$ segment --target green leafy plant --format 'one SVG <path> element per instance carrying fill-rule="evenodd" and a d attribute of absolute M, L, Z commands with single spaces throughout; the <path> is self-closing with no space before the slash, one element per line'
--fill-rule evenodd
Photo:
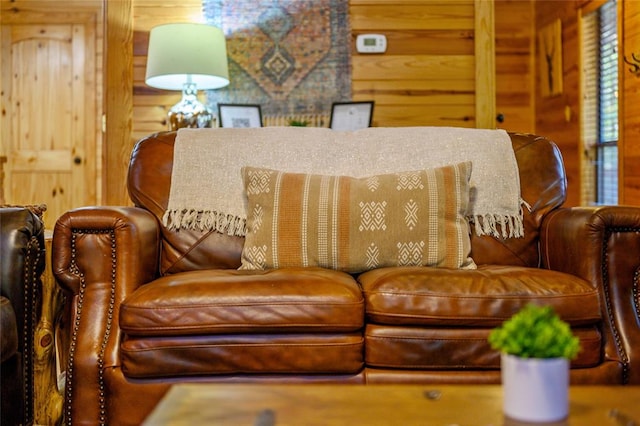
<path fill-rule="evenodd" d="M 289 121 L 289 125 L 291 126 L 298 127 L 307 127 L 310 123 L 309 121 L 305 120 L 300 120 L 292 119 Z"/>
<path fill-rule="evenodd" d="M 580 343 L 578 338 L 574 336 L 568 324 L 560 319 L 551 306 L 539 306 L 528 304 L 500 326 L 491 331 L 488 340 L 492 348 L 502 352 L 524 358 L 556 358 L 563 357 L 571 360 L 576 357 L 580 349 Z"/>

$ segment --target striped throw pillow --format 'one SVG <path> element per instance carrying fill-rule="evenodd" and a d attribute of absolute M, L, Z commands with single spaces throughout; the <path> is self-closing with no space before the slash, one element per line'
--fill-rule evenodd
<path fill-rule="evenodd" d="M 240 269 L 253 270 L 316 266 L 353 273 L 389 266 L 428 266 L 452 268 L 476 268 L 470 254 L 469 222 L 465 217 L 469 202 L 469 181 L 472 166 L 471 161 L 432 169 L 359 178 L 291 173 L 261 168 L 243 167 L 242 174 L 247 203 L 247 230 Z"/>

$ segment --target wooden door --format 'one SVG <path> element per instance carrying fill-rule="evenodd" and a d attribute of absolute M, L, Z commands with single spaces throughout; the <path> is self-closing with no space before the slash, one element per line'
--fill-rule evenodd
<path fill-rule="evenodd" d="M 72 208 L 97 203 L 96 164 L 98 108 L 96 97 L 96 19 L 69 24 L 60 19 L 48 19 L 52 24 L 32 23 L 24 17 L 17 23 L 5 24 L 3 15 L 2 36 L 2 154 L 6 156 L 4 189 L 5 201 L 9 204 L 46 204 L 45 225 L 51 230 L 60 214 Z"/>

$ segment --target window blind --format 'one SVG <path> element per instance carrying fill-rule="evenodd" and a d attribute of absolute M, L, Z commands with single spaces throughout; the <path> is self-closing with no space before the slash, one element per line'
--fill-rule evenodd
<path fill-rule="evenodd" d="M 617 0 L 609 0 L 596 10 L 582 17 L 582 22 L 583 106 L 583 124 L 582 128 L 585 148 L 585 161 L 589 166 L 583 167 L 582 180 L 582 201 L 586 204 L 617 204 L 617 192 L 618 156 L 617 152 L 618 130 L 618 50 L 617 27 Z"/>
<path fill-rule="evenodd" d="M 599 43 L 600 63 L 600 74 L 599 78 L 600 88 L 600 138 L 599 142 L 617 142 L 618 138 L 618 50 L 617 23 L 617 5 L 615 0 L 611 0 L 604 4 L 599 10 L 600 20 L 600 39 Z"/>

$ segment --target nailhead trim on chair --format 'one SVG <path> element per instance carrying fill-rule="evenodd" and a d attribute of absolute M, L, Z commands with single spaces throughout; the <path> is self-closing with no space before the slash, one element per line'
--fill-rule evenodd
<path fill-rule="evenodd" d="M 635 310 L 635 314 L 636 318 L 640 318 L 640 293 L 639 289 L 640 285 L 640 267 L 635 270 L 633 281 L 633 287 L 632 291 L 633 297 L 633 302 Z M 636 232 L 640 232 L 639 228 Z"/>
<path fill-rule="evenodd" d="M 79 320 L 83 305 L 84 292 L 86 285 L 84 275 L 80 273 L 79 269 L 76 262 L 76 233 L 72 233 L 71 248 L 70 272 L 80 276 L 80 291 L 78 295 L 78 305 L 76 314 L 74 319 L 68 356 L 65 387 L 65 403 L 66 419 L 64 419 L 64 423 L 68 425 L 72 424 L 71 398 L 73 378 L 73 370 L 79 323 Z"/>
<path fill-rule="evenodd" d="M 640 296 L 639 292 L 640 280 L 640 267 L 634 272 L 633 287 L 633 299 L 636 317 L 640 319 Z"/>
<path fill-rule="evenodd" d="M 76 240 L 78 235 L 87 234 L 109 234 L 111 241 L 111 256 L 112 260 L 111 283 L 111 290 L 107 321 L 105 333 L 103 337 L 98 357 L 99 409 L 100 414 L 99 425 L 106 425 L 107 421 L 106 417 L 104 373 L 104 356 L 112 325 L 115 300 L 116 258 L 116 244 L 114 231 L 110 229 L 104 230 L 86 230 L 72 229 L 70 272 L 76 274 L 80 279 L 80 288 L 76 313 L 73 323 L 73 328 L 69 352 L 65 394 L 66 415 L 65 424 L 72 425 L 72 412 L 71 403 L 73 370 L 78 331 L 81 317 L 86 286 L 85 276 L 78 268 L 76 260 Z"/>
<path fill-rule="evenodd" d="M 35 394 L 34 384 L 35 378 L 32 364 L 35 357 L 35 353 L 34 340 L 31 331 L 35 329 L 35 325 L 37 321 L 37 313 L 35 308 L 37 305 L 37 293 L 36 289 L 37 275 L 37 269 L 42 251 L 37 237 L 31 237 L 26 246 L 27 253 L 34 254 L 33 259 L 31 255 L 26 256 L 24 265 L 25 287 L 25 301 L 23 324 L 23 342 L 22 347 L 26 349 L 23 358 L 22 370 L 25 383 L 23 390 L 23 402 L 24 400 L 23 415 L 26 424 L 30 424 L 34 421 L 33 403 L 32 399 Z"/>
<path fill-rule="evenodd" d="M 606 309 L 609 321 L 612 325 L 612 329 L 617 349 L 623 362 L 623 384 L 628 384 L 629 380 L 629 359 L 627 354 L 621 341 L 620 333 L 616 325 L 611 304 L 608 264 L 609 253 L 607 243 L 603 248 L 602 259 L 603 285 Z M 640 228 L 618 227 L 606 228 L 604 241 L 608 241 L 613 233 L 628 232 L 640 232 Z M 638 289 L 638 282 L 640 275 L 640 271 L 637 270 L 634 275 L 633 287 L 632 291 L 634 295 L 634 302 L 636 309 L 636 317 L 639 313 L 638 306 L 635 302 Z"/>

